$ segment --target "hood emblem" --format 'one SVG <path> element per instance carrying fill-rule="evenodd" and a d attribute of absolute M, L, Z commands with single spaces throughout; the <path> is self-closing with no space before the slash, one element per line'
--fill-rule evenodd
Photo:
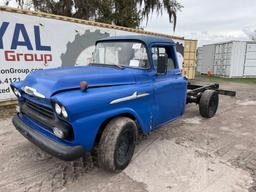
<path fill-rule="evenodd" d="M 26 86 L 22 88 L 23 91 L 29 95 L 41 98 L 45 98 L 46 97 L 42 94 L 38 92 L 37 91 L 36 89 L 28 86 Z"/>
<path fill-rule="evenodd" d="M 110 104 L 115 104 L 131 100 L 134 100 L 139 98 L 144 97 L 149 95 L 149 93 L 146 93 L 138 94 L 137 91 L 135 92 L 131 95 L 129 96 L 116 99 L 110 102 Z"/>

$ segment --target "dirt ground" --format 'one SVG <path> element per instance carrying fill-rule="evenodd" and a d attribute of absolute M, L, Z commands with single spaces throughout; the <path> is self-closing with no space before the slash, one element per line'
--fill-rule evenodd
<path fill-rule="evenodd" d="M 91 155 L 73 162 L 64 162 L 48 155 L 29 142 L 18 133 L 11 123 L 11 116 L 14 110 L 10 109 L 0 110 L 1 117 L 0 140 L 0 192 L 7 192 L 11 191 L 20 192 L 46 192 L 57 191 L 68 192 L 72 191 L 78 192 L 168 192 L 256 192 L 256 85 L 252 85 L 229 83 L 222 83 L 222 88 L 236 90 L 238 94 L 236 98 L 221 96 L 219 109 L 215 117 L 211 119 L 204 119 L 200 116 L 196 105 L 188 105 L 185 115 L 181 118 L 155 131 L 147 136 L 143 136 L 138 143 L 135 154 L 130 165 L 122 172 L 118 174 L 109 174 L 94 166 Z"/>

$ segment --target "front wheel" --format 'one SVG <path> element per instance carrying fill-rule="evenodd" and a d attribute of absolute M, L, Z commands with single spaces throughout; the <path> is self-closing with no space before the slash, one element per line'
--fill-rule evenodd
<path fill-rule="evenodd" d="M 132 158 L 134 152 L 137 132 L 137 127 L 135 122 L 129 118 L 125 117 L 118 117 L 111 120 L 107 125 L 102 134 L 99 145 L 98 152 L 98 165 L 102 168 L 106 170 L 114 172 L 115 171 L 120 171 L 126 168 L 130 162 Z"/>
<path fill-rule="evenodd" d="M 200 99 L 199 104 L 199 110 L 202 117 L 209 118 L 213 117 L 217 111 L 218 108 L 219 98 L 218 92 L 213 90 L 207 90 L 205 91 L 204 91 Z"/>

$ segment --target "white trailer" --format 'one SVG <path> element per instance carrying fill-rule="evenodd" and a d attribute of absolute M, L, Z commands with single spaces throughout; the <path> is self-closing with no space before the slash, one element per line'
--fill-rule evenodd
<path fill-rule="evenodd" d="M 248 76 L 248 77 L 252 76 L 255 77 L 256 75 L 256 42 L 247 42 L 246 48 L 245 61 L 244 68 L 243 73 L 244 71 L 244 76 Z"/>
<path fill-rule="evenodd" d="M 203 46 L 201 52 L 198 52 L 199 56 L 202 60 L 198 62 L 198 71 L 201 73 L 207 73 L 207 70 L 210 69 L 214 75 L 232 78 L 247 77 L 256 77 L 256 42 L 248 41 L 231 41 L 229 42 L 219 43 L 208 45 Z"/>
<path fill-rule="evenodd" d="M 212 71 L 213 71 L 214 60 L 215 54 L 215 45 L 206 45 L 198 49 L 198 53 L 197 58 L 198 58 L 197 63 L 197 71 L 203 74 L 207 74 L 209 70 Z"/>

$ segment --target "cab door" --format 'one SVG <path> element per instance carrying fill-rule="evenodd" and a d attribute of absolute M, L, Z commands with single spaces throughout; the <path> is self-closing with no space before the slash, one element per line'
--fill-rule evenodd
<path fill-rule="evenodd" d="M 187 86 L 186 82 L 181 73 L 181 71 L 178 66 L 175 47 L 171 45 L 159 44 L 152 47 L 152 56 L 155 70 L 157 71 L 158 65 L 163 65 L 163 58 L 165 61 L 166 67 L 166 71 L 161 73 L 156 73 L 155 77 L 153 81 L 154 97 L 155 103 L 154 107 L 153 124 L 155 128 L 165 123 L 175 119 L 183 114 L 185 106 L 186 86 Z"/>

